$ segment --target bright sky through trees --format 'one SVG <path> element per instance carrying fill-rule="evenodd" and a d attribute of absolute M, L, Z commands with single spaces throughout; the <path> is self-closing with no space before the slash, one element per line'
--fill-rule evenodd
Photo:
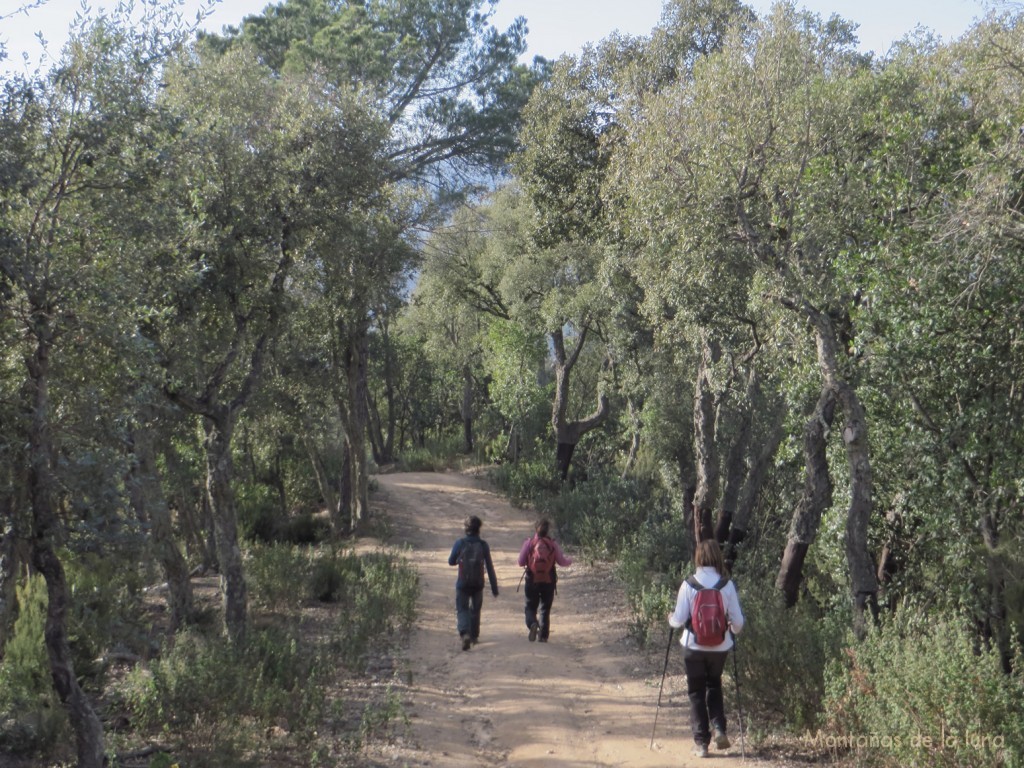
<path fill-rule="evenodd" d="M 495 20 L 499 26 L 506 26 L 515 16 L 526 16 L 530 30 L 528 58 L 538 54 L 553 59 L 564 52 L 575 53 L 586 43 L 598 40 L 615 30 L 631 34 L 645 34 L 660 18 L 663 0 L 533 0 L 500 0 Z M 824 16 L 835 13 L 859 24 L 859 34 L 863 49 L 884 53 L 893 42 L 920 24 L 947 39 L 956 37 L 986 11 L 980 0 L 807 0 L 798 4 Z M 0 24 L 0 40 L 8 46 L 9 60 L 0 66 L 18 67 L 23 51 L 35 62 L 41 51 L 34 35 L 40 30 L 49 41 L 51 53 L 56 56 L 69 24 L 81 6 L 78 0 L 48 0 L 42 7 L 4 19 Z M 217 31 L 265 8 L 267 0 L 222 0 L 206 23 L 206 28 Z M 0 16 L 7 16 L 30 0 L 0 0 Z M 201 4 L 201 0 L 182 0 L 183 13 L 190 17 Z M 749 3 L 758 13 L 765 13 L 771 6 L 770 0 L 755 0 Z M 94 0 L 93 11 L 113 5 L 112 0 Z"/>

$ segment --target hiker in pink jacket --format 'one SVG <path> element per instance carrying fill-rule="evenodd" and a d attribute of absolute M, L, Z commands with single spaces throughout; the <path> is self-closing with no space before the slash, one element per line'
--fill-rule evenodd
<path fill-rule="evenodd" d="M 547 642 L 549 637 L 551 608 L 556 590 L 557 574 L 556 565 L 566 567 L 572 565 L 572 559 L 564 554 L 556 541 L 549 536 L 550 522 L 546 519 L 540 519 L 535 526 L 535 535 L 525 540 L 518 558 L 518 564 L 526 569 L 525 578 L 525 620 L 529 631 L 528 638 L 531 642 L 536 640 L 539 635 L 540 642 Z"/>

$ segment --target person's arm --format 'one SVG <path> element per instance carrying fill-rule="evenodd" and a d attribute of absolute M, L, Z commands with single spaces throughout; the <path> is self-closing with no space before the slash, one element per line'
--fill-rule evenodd
<path fill-rule="evenodd" d="M 528 537 L 524 542 L 520 551 L 517 562 L 520 567 L 527 567 L 530 549 L 532 541 L 532 537 Z"/>
<path fill-rule="evenodd" d="M 488 544 L 484 541 L 484 549 L 486 569 L 491 587 L 492 595 L 497 598 L 499 592 L 498 583 L 492 560 L 490 549 Z"/>
<path fill-rule="evenodd" d="M 552 539 L 552 544 L 554 545 L 555 555 L 555 561 L 557 565 L 565 567 L 572 565 L 573 559 L 565 555 L 557 541 Z"/>
<path fill-rule="evenodd" d="M 450 566 L 455 566 L 458 564 L 458 560 L 463 540 L 460 537 L 454 544 L 448 560 Z"/>
<path fill-rule="evenodd" d="M 730 581 L 726 588 L 723 591 L 723 599 L 731 631 L 734 635 L 738 635 L 743 629 L 745 622 L 740 605 L 736 588 L 734 582 Z"/>
<path fill-rule="evenodd" d="M 669 615 L 668 620 L 669 624 L 674 628 L 684 627 L 690 618 L 691 607 L 691 603 L 693 588 L 684 581 L 680 586 L 674 611 Z"/>

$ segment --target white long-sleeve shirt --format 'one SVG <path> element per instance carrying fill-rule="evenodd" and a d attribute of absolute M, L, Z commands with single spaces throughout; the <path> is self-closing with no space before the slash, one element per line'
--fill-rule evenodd
<path fill-rule="evenodd" d="M 732 633 L 727 633 L 724 642 L 714 646 L 702 646 L 697 644 L 693 632 L 683 629 L 680 642 L 683 647 L 694 650 L 709 651 L 729 651 L 733 645 L 732 634 L 739 634 L 745 624 L 734 582 L 730 580 L 721 590 L 725 611 Z M 669 619 L 670 625 L 675 628 L 685 627 L 690 618 L 692 602 L 697 591 L 684 580 L 679 589 L 675 609 Z M 699 567 L 695 573 L 696 580 L 706 588 L 712 587 L 720 581 L 721 577 L 717 570 L 711 567 Z"/>

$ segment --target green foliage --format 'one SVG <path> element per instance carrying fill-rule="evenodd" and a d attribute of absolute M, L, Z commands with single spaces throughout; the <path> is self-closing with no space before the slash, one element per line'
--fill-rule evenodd
<path fill-rule="evenodd" d="M 921 609 L 907 608 L 890 617 L 879 629 L 872 630 L 865 641 L 848 649 L 829 669 L 826 708 L 829 735 L 850 737 L 859 764 L 886 766 L 936 766 L 955 768 L 970 766 L 1019 766 L 1024 764 L 1024 678 L 1019 653 L 1013 675 L 1003 673 L 998 652 L 979 644 L 966 619 L 950 614 L 939 619 Z"/>
<path fill-rule="evenodd" d="M 552 461 L 539 459 L 533 459 L 519 462 L 499 465 L 489 469 L 489 476 L 495 486 L 508 496 L 513 503 L 523 505 L 538 503 L 549 495 L 557 493 L 560 483 Z"/>
<path fill-rule="evenodd" d="M 159 728 L 169 735 L 187 736 L 189 753 L 197 759 L 219 760 L 226 765 L 241 764 L 252 743 L 268 728 L 281 725 L 298 747 L 309 741 L 309 734 L 320 726 L 326 703 L 324 686 L 339 662 L 351 668 L 398 631 L 409 629 L 414 619 L 419 588 L 417 571 L 404 559 L 386 552 L 366 554 L 324 552 L 296 545 L 276 544 L 253 547 L 246 562 L 254 604 L 290 615 L 308 598 L 334 602 L 341 608 L 334 633 L 325 643 L 315 643 L 294 624 L 251 630 L 249 640 L 240 648 L 219 637 L 210 637 L 196 631 L 180 632 L 159 659 L 133 670 L 120 690 L 126 707 L 139 728 Z M 396 722 L 406 720 L 399 698 L 389 693 L 383 704 L 367 705 L 357 738 L 377 737 Z"/>
<path fill-rule="evenodd" d="M 736 576 L 746 626 L 738 641 L 738 657 L 745 697 L 773 715 L 778 722 L 792 728 L 808 728 L 818 724 L 825 690 L 826 667 L 836 658 L 849 630 L 851 615 L 841 596 L 827 611 L 820 610 L 806 599 L 789 609 L 783 608 L 781 596 L 769 579 L 744 579 L 741 573 Z"/>
<path fill-rule="evenodd" d="M 617 571 L 625 586 L 633 615 L 630 630 L 640 643 L 645 645 L 665 629 L 665 617 L 673 610 L 679 586 L 688 563 L 685 555 L 689 550 L 688 533 L 683 522 L 667 505 L 660 506 L 650 497 L 640 497 L 642 506 L 647 501 L 648 515 L 625 542 L 619 554 Z"/>
<path fill-rule="evenodd" d="M 15 753 L 26 753 L 53 747 L 69 736 L 66 714 L 53 688 L 44 637 L 48 599 L 46 585 L 42 576 L 34 574 L 16 588 L 18 615 L 0 661 L 0 747 Z"/>
<path fill-rule="evenodd" d="M 247 578 L 253 602 L 274 611 L 284 612 L 295 610 L 300 606 L 302 594 L 297 593 L 296 585 L 306 583 L 310 578 L 314 562 L 318 559 L 317 553 L 309 548 L 283 543 L 276 543 L 266 545 L 254 544 L 247 549 L 245 562 Z"/>
<path fill-rule="evenodd" d="M 306 738 L 307 729 L 315 728 L 324 699 L 324 680 L 330 665 L 321 648 L 311 647 L 291 630 L 271 628 L 253 631 L 249 640 L 240 648 L 221 637 L 208 637 L 195 632 L 180 632 L 162 657 L 145 666 L 137 667 L 129 674 L 122 691 L 126 707 L 141 728 L 159 728 L 166 733 L 188 734 L 188 750 L 195 755 L 208 754 L 239 759 L 266 728 L 282 722 L 289 724 L 295 739 Z"/>
<path fill-rule="evenodd" d="M 382 702 L 369 704 L 365 707 L 361 717 L 360 726 L 360 739 L 364 743 L 372 739 L 376 739 L 389 732 L 395 723 L 399 723 L 405 728 L 409 728 L 410 720 L 403 706 L 400 696 L 389 684 Z"/>
<path fill-rule="evenodd" d="M 674 608 L 678 585 L 674 587 L 664 578 L 660 576 L 653 581 L 644 582 L 633 580 L 628 581 L 628 594 L 632 617 L 629 628 L 631 634 L 643 647 L 654 641 L 658 636 L 667 629 L 666 618 Z"/>
<path fill-rule="evenodd" d="M 70 598 L 68 622 L 68 633 L 76 674 L 96 681 L 101 671 L 96 661 L 111 647 L 126 648 L 140 654 L 149 652 L 148 623 L 143 615 L 142 598 L 142 571 L 129 561 L 93 553 L 85 553 L 75 557 L 69 555 L 65 559 L 65 575 Z"/>
<path fill-rule="evenodd" d="M 148 768 L 174 768 L 177 764 L 173 756 L 164 752 L 158 752 L 149 762 Z"/>
<path fill-rule="evenodd" d="M 325 588 L 331 588 L 330 597 L 341 603 L 342 611 L 334 641 L 334 651 L 343 661 L 351 666 L 357 664 L 378 641 L 410 627 L 415 617 L 415 605 L 419 592 L 418 573 L 406 560 L 381 552 L 360 556 L 352 554 L 337 557 L 325 564 L 320 581 Z"/>
<path fill-rule="evenodd" d="M 643 549 L 654 565 L 654 554 L 645 550 L 651 539 L 636 540 L 653 515 L 663 522 L 664 500 L 646 480 L 630 478 L 624 479 L 609 474 L 599 474 L 573 486 L 564 486 L 558 495 L 537 499 L 538 510 L 556 520 L 561 534 L 567 542 L 580 545 L 591 557 L 617 559 L 627 546 Z M 666 564 L 660 559 L 657 566 Z"/>
<path fill-rule="evenodd" d="M 411 446 L 402 450 L 397 461 L 396 470 L 406 472 L 439 472 L 458 465 L 459 461 L 466 454 L 462 454 L 462 441 L 460 436 L 452 435 L 426 441 L 425 445 L 419 447 Z"/>

